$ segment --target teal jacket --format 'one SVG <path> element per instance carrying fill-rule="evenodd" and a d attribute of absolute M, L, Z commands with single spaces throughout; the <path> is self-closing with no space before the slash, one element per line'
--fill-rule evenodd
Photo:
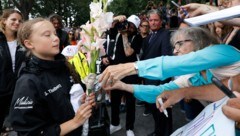
<path fill-rule="evenodd" d="M 192 86 L 199 86 L 204 85 L 212 83 L 211 82 L 212 73 L 208 70 L 207 71 L 207 81 L 201 76 L 200 71 L 204 70 L 208 69 L 213 69 L 219 67 L 229 65 L 236 63 L 240 61 L 240 51 L 235 48 L 231 46 L 227 45 L 213 45 L 215 46 L 210 46 L 198 51 L 189 53 L 185 55 L 179 56 L 165 56 L 138 62 L 137 63 L 139 73 L 138 73 L 140 77 L 151 79 L 155 79 L 162 80 L 170 77 L 187 74 L 196 73 L 196 74 L 188 79 L 188 80 Z M 134 85 L 134 96 L 142 101 L 146 101 L 150 103 L 155 103 L 156 97 L 164 91 L 171 90 L 179 89 L 181 87 L 173 81 L 170 82 L 163 85 L 156 86 L 150 85 Z"/>

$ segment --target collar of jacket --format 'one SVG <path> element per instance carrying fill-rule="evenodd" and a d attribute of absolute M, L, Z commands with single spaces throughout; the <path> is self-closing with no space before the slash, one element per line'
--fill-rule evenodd
<path fill-rule="evenodd" d="M 66 61 L 65 57 L 61 54 L 59 54 L 55 56 L 55 60 L 51 61 L 52 60 L 44 60 L 37 57 L 33 55 L 31 56 L 30 61 L 32 63 L 43 69 L 61 69 L 66 67 L 65 63 Z"/>

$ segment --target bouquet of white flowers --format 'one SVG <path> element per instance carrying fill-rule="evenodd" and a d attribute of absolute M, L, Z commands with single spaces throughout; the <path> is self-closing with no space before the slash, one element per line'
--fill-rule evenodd
<path fill-rule="evenodd" d="M 87 94 L 91 93 L 92 90 L 94 85 L 93 84 L 96 79 L 96 62 L 99 57 L 100 56 L 105 54 L 105 49 L 104 51 L 103 45 L 106 40 L 106 39 L 101 38 L 102 34 L 110 28 L 112 24 L 113 20 L 113 13 L 111 12 L 106 12 L 107 8 L 107 0 L 103 0 L 97 1 L 99 0 L 94 0 L 90 5 L 90 23 L 89 21 L 84 25 L 81 26 L 82 30 L 80 34 L 81 34 L 81 39 L 82 39 L 81 43 L 83 46 L 87 54 L 87 58 L 89 66 L 90 74 L 85 78 L 83 82 L 86 84 L 87 88 Z"/>
<path fill-rule="evenodd" d="M 106 31 L 112 26 L 113 18 L 113 13 L 111 12 L 106 12 L 107 10 L 107 0 L 94 0 L 90 5 L 90 20 L 86 24 L 81 26 L 82 30 L 80 34 L 81 34 L 81 45 L 82 43 L 84 49 L 87 54 L 87 58 L 89 66 L 89 69 L 90 73 L 85 77 L 83 82 L 86 84 L 87 91 L 87 95 L 89 95 L 93 90 L 94 92 L 94 86 L 96 82 L 96 62 L 97 60 L 100 56 L 105 54 L 105 49 L 104 51 L 103 45 L 106 40 L 106 39 L 101 38 L 102 34 Z M 82 136 L 86 136 L 88 135 L 88 131 L 89 125 L 88 120 L 84 123 L 83 127 L 83 131 Z"/>

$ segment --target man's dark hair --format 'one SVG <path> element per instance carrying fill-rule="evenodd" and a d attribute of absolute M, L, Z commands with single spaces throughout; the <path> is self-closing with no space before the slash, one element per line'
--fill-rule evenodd
<path fill-rule="evenodd" d="M 61 28 L 63 28 L 63 26 L 62 17 L 59 15 L 55 13 L 53 15 L 52 13 L 49 17 L 49 19 L 52 23 L 54 20 L 58 20 L 59 23 Z"/>

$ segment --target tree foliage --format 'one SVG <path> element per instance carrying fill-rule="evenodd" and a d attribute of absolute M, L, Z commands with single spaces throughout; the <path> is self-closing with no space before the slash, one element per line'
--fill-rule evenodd
<path fill-rule="evenodd" d="M 28 16 L 33 6 L 34 2 L 34 0 L 10 0 L 10 2 L 11 2 L 20 10 L 24 17 L 24 19 L 28 19 L 30 17 Z"/>
<path fill-rule="evenodd" d="M 33 18 L 38 17 L 48 17 L 50 14 L 55 13 L 59 14 L 63 19 L 67 27 L 68 26 L 79 26 L 85 23 L 89 20 L 89 5 L 92 0 L 0 0 L 1 7 L 2 9 L 12 7 L 17 7 L 23 14 L 26 20 L 27 18 L 28 20 L 29 13 Z M 115 15 L 120 15 L 120 14 L 128 16 L 132 14 L 136 14 L 142 12 L 140 11 L 144 10 L 149 0 L 113 0 L 108 8 L 108 11 L 112 11 Z M 159 0 L 152 0 L 157 4 L 161 1 Z M 170 0 L 164 0 L 165 4 L 166 3 Z M 198 1 L 196 0 L 190 0 L 193 1 Z M 197 0 L 200 1 L 204 1 L 202 0 Z"/>
<path fill-rule="evenodd" d="M 136 14 L 140 12 L 145 9 L 146 6 L 148 1 L 146 0 L 130 0 L 132 1 L 128 0 L 113 0 L 113 1 L 110 5 L 108 9 L 114 13 L 114 15 L 124 15 L 128 16 L 132 14 Z"/>
<path fill-rule="evenodd" d="M 55 13 L 59 14 L 63 19 L 67 26 L 78 26 L 83 23 L 83 19 L 89 18 L 89 11 L 88 6 L 89 0 L 54 0 L 48 1 L 38 0 L 34 6 L 32 11 L 33 17 L 41 16 L 46 17 L 48 17 L 50 14 Z"/>

